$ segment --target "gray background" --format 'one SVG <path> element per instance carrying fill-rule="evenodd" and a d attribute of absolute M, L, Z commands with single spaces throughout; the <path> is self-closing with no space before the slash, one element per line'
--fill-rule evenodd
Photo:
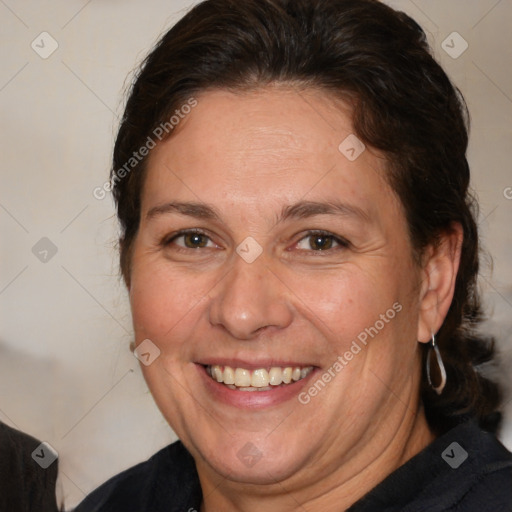
<path fill-rule="evenodd" d="M 136 360 L 130 352 L 131 322 L 126 293 L 117 275 L 116 226 L 111 198 L 97 200 L 92 191 L 107 179 L 112 145 L 126 86 L 130 84 L 132 71 L 161 33 L 183 15 L 192 3 L 181 1 L 101 0 L 0 0 L 0 106 L 2 115 L 0 213 L 0 420 L 50 443 L 60 454 L 59 494 L 70 508 L 104 479 L 147 457 L 175 438 L 151 400 Z M 480 283 L 491 319 L 487 328 L 498 335 L 504 364 L 501 376 L 509 386 L 512 363 L 512 266 L 509 261 L 512 247 L 512 175 L 510 163 L 512 155 L 512 30 L 512 0 L 395 0 L 388 3 L 409 13 L 425 28 L 439 60 L 466 96 L 473 119 L 470 154 L 474 186 L 479 198 L 482 239 L 494 262 L 485 261 Z M 500 439 L 512 449 L 512 395 L 507 394 L 506 421 Z M 467 41 L 468 49 L 455 58 Z M 48 56 L 53 44 L 59 47 Z"/>

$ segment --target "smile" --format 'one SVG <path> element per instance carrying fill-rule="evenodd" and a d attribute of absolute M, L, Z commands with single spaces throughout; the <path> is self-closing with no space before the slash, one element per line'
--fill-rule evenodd
<path fill-rule="evenodd" d="M 231 389 L 241 391 L 268 391 L 278 386 L 282 387 L 300 380 L 309 375 L 314 368 L 313 366 L 303 367 L 279 367 L 261 368 L 253 370 L 238 367 L 233 369 L 231 366 L 209 365 L 206 368 L 206 373 L 215 381 L 225 385 Z"/>

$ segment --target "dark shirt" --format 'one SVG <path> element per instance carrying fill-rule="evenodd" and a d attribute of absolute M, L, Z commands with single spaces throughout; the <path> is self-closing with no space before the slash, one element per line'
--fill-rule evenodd
<path fill-rule="evenodd" d="M 58 463 L 53 454 L 36 439 L 26 434 L 12 428 L 0 422 L 0 512 L 54 512 L 58 510 L 56 501 L 55 486 L 58 469 Z"/>
<path fill-rule="evenodd" d="M 365 496 L 347 510 L 354 512 L 512 512 L 512 454 L 492 435 L 481 430 L 474 421 L 468 421 L 456 427 L 437 439 L 418 454 L 391 474 Z M 102 485 L 82 502 L 74 512 L 199 512 L 202 495 L 194 460 L 180 441 L 164 448 L 147 461 L 123 472 Z"/>

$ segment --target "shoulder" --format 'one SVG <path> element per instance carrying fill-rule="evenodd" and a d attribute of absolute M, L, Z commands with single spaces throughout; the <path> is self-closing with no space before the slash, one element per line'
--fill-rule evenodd
<path fill-rule="evenodd" d="M 161 450 L 146 461 L 132 467 L 113 477 L 103 484 L 84 499 L 75 510 L 75 512 L 125 512 L 145 510 L 167 510 L 171 512 L 175 510 L 188 510 L 187 504 L 200 498 L 200 488 L 194 461 L 192 457 L 179 440 Z"/>
<path fill-rule="evenodd" d="M 498 440 L 493 434 L 481 430 L 475 421 L 469 421 L 452 430 L 434 442 L 429 448 L 430 454 L 443 464 L 435 470 L 436 476 L 427 487 L 424 503 L 436 504 L 437 508 L 431 509 L 458 512 L 479 512 L 490 509 L 494 512 L 512 512 L 512 455 Z M 436 468 L 435 464 L 431 467 Z"/>
<path fill-rule="evenodd" d="M 512 512 L 512 454 L 497 440 L 495 436 L 480 429 L 475 420 L 469 420 L 457 426 L 435 440 L 421 452 L 397 469 L 349 510 L 355 512 L 478 512 L 484 511 L 503 512 Z"/>
<path fill-rule="evenodd" d="M 27 434 L 12 428 L 0 421 L 0 510 L 15 510 L 19 511 L 40 510 L 57 510 L 55 487 L 57 477 L 58 461 L 54 459 L 46 459 L 50 463 L 46 466 L 37 463 L 37 459 L 33 457 L 34 451 L 36 458 L 39 453 L 36 449 L 41 445 L 40 441 Z"/>
<path fill-rule="evenodd" d="M 468 444 L 467 467 L 459 476 L 455 471 L 453 479 L 463 488 L 459 498 L 451 508 L 455 511 L 471 511 L 491 510 L 495 512 L 512 512 L 512 454 L 498 441 L 494 435 L 480 430 L 477 425 L 468 425 L 469 436 L 472 441 Z"/>
<path fill-rule="evenodd" d="M 512 512 L 512 464 L 506 467 L 496 467 L 478 477 L 466 493 L 452 508 L 454 512 L 463 511 L 473 512 L 474 511 L 492 510 L 494 512 Z"/>

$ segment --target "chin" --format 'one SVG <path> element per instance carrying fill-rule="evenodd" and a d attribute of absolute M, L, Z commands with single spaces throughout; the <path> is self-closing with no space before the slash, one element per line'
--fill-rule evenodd
<path fill-rule="evenodd" d="M 276 436 L 273 442 L 263 437 L 256 439 L 251 434 L 243 436 L 227 437 L 224 443 L 218 442 L 214 448 L 200 454 L 200 458 L 206 461 L 209 466 L 218 474 L 231 481 L 248 484 L 263 485 L 273 484 L 288 479 L 306 465 L 307 454 L 302 451 L 298 446 L 312 446 L 304 440 L 302 443 L 294 442 L 289 439 L 283 439 Z"/>

